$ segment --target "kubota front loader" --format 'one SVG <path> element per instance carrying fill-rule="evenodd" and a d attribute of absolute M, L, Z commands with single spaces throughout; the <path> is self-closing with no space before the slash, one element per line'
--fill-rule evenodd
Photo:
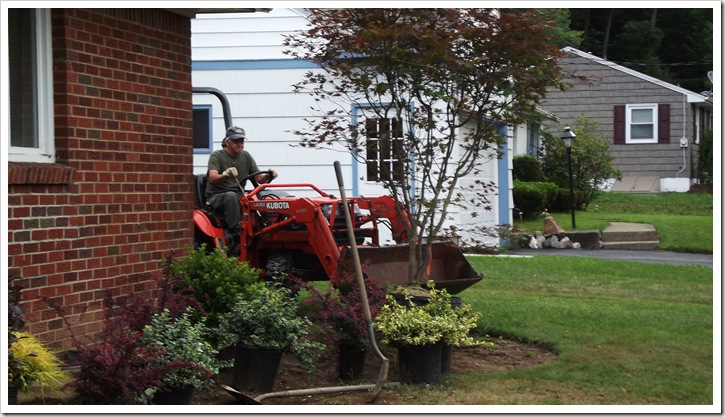
<path fill-rule="evenodd" d="M 247 179 L 256 187 L 244 193 L 240 199 L 242 217 L 239 261 L 261 270 L 270 278 L 291 274 L 308 281 L 329 280 L 336 286 L 343 274 L 355 275 L 341 199 L 327 193 L 310 183 L 258 184 L 253 179 L 258 172 L 238 180 L 243 185 Z M 407 284 L 408 270 L 408 239 L 404 222 L 409 221 L 404 210 L 396 210 L 394 198 L 384 195 L 371 197 L 359 196 L 347 198 L 352 220 L 355 239 L 366 274 L 375 280 L 381 288 Z M 450 294 L 455 294 L 481 280 L 481 276 L 473 269 L 455 244 L 448 242 L 433 243 L 428 274 L 438 288 L 445 288 Z M 208 248 L 226 248 L 226 242 L 222 217 L 212 212 L 205 199 L 206 174 L 194 175 L 195 203 L 194 217 L 196 246 L 206 243 Z M 194 93 L 212 93 L 222 102 L 226 124 L 231 126 L 231 118 L 226 97 L 218 90 L 211 88 L 195 88 Z M 389 227 L 396 245 L 380 245 L 380 227 Z M 296 197 L 294 193 L 309 195 Z"/>
<path fill-rule="evenodd" d="M 308 281 L 329 280 L 336 285 L 341 274 L 354 274 L 341 200 L 308 183 L 294 183 L 274 184 L 260 184 L 240 198 L 242 216 L 239 260 L 265 272 L 268 277 L 291 274 Z M 372 197 L 357 196 L 347 199 L 352 217 L 355 240 L 367 275 L 374 278 L 380 287 L 406 284 L 408 273 L 408 246 L 404 223 L 407 219 L 404 211 L 400 217 L 392 197 L 384 195 Z M 433 245 L 428 277 L 435 282 L 437 288 L 445 288 L 453 295 L 482 279 L 472 268 L 456 245 L 442 242 Z M 209 248 L 226 246 L 221 217 L 212 212 L 203 200 L 206 175 L 195 175 L 197 206 L 194 215 L 196 245 L 206 243 Z M 380 246 L 379 227 L 389 227 L 397 244 Z M 297 197 L 289 193 L 295 190 L 313 192 L 313 196 Z M 252 182 L 257 172 L 246 178 Z"/>

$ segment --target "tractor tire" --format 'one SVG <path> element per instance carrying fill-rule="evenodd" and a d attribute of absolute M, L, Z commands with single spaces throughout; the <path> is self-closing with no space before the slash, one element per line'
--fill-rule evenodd
<path fill-rule="evenodd" d="M 197 250 L 201 248 L 201 246 L 205 244 L 205 251 L 208 253 L 212 253 L 215 248 L 215 243 L 213 239 L 202 232 L 196 227 L 194 229 L 194 243 L 193 247 Z"/>
<path fill-rule="evenodd" d="M 269 282 L 274 282 L 289 288 L 289 279 L 288 279 L 292 269 L 292 256 L 288 254 L 273 254 L 268 256 L 265 268 L 265 280 Z"/>

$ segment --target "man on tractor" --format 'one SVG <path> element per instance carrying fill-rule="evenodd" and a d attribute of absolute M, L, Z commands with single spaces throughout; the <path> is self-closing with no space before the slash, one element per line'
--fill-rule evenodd
<path fill-rule="evenodd" d="M 244 192 L 245 179 L 241 184 L 236 176 L 247 177 L 251 174 L 259 171 L 256 162 L 249 152 L 244 150 L 245 132 L 241 127 L 231 126 L 226 130 L 226 136 L 222 142 L 222 149 L 214 151 L 209 158 L 207 175 L 208 179 L 205 192 L 205 196 L 210 207 L 216 212 L 221 214 L 227 226 L 225 232 L 229 256 L 238 256 L 239 254 L 241 212 L 240 199 Z M 252 179 L 258 184 L 271 182 L 277 175 L 276 171 L 270 170 L 265 173 L 258 174 Z"/>

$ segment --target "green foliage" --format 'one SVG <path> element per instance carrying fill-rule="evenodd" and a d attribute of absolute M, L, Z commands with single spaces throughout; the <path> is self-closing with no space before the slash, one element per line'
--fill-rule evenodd
<path fill-rule="evenodd" d="M 228 345 L 239 343 L 249 346 L 267 349 L 277 349 L 294 355 L 302 365 L 312 368 L 324 347 L 321 343 L 313 342 L 308 339 L 309 328 L 312 324 L 308 318 L 300 316 L 297 311 L 297 303 L 290 290 L 281 286 L 260 282 L 250 286 L 248 294 L 238 294 L 235 302 L 228 312 L 221 315 L 219 329 L 220 335 L 225 338 L 224 344 Z"/>
<path fill-rule="evenodd" d="M 145 396 L 152 397 L 159 389 L 170 388 L 184 388 L 190 386 L 197 388 L 207 388 L 213 385 L 213 376 L 219 373 L 219 367 L 232 365 L 217 359 L 218 351 L 207 340 L 208 329 L 204 319 L 193 324 L 191 309 L 177 318 L 172 318 L 168 309 L 160 313 L 153 316 L 151 323 L 145 326 L 140 341 L 145 345 L 162 347 L 162 353 L 158 356 L 161 360 L 169 363 L 178 362 L 185 362 L 187 366 L 175 368 L 161 378 L 157 386 L 149 387 L 145 392 Z"/>
<path fill-rule="evenodd" d="M 576 120 L 571 130 L 577 134 L 571 149 L 572 171 L 574 187 L 579 199 L 575 203 L 578 208 L 586 207 L 600 192 L 601 187 L 613 178 L 621 179 L 621 172 L 613 167 L 614 157 L 609 151 L 609 141 L 600 135 L 598 122 L 580 115 Z M 561 188 L 569 190 L 569 175 L 567 151 L 561 139 L 548 133 L 542 133 L 542 166 L 548 181 L 556 184 Z"/>
<path fill-rule="evenodd" d="M 660 79 L 668 79 L 669 75 L 667 71 L 666 66 L 662 66 L 657 54 L 664 37 L 664 32 L 655 26 L 648 20 L 641 21 L 630 21 L 625 24 L 621 32 L 616 35 L 612 43 L 610 58 L 615 61 L 623 61 L 628 63 L 628 66 L 633 68 L 640 72 L 647 74 Z"/>
<path fill-rule="evenodd" d="M 548 210 L 559 194 L 559 188 L 556 184 L 548 182 L 529 182 L 514 180 L 513 196 L 515 207 L 521 210 L 522 216 L 529 218 L 535 217 L 539 214 Z"/>
<path fill-rule="evenodd" d="M 609 59 L 638 71 L 650 74 L 654 71 L 665 76 L 659 78 L 692 91 L 697 92 L 710 89 L 712 84 L 708 80 L 705 74 L 713 68 L 713 9 L 708 7 L 698 8 L 576 8 L 569 9 L 571 16 L 570 29 L 584 32 L 580 49 L 606 59 Z M 620 49 L 636 45 L 636 49 L 628 51 L 620 51 Z M 630 22 L 637 22 L 636 28 Z M 647 38 L 654 42 L 647 44 Z M 661 38 L 657 32 L 662 31 Z"/>
<path fill-rule="evenodd" d="M 513 157 L 512 163 L 513 167 L 512 171 L 513 179 L 516 180 L 530 182 L 545 182 L 546 178 L 542 170 L 541 163 L 536 157 L 529 155 L 517 155 Z"/>
<path fill-rule="evenodd" d="M 192 295 L 200 304 L 208 316 L 208 326 L 217 328 L 220 315 L 229 311 L 236 302 L 238 297 L 245 294 L 250 285 L 258 280 L 259 275 L 258 271 L 252 268 L 246 263 L 239 263 L 236 258 L 228 257 L 224 251 L 218 248 L 209 253 L 203 244 L 200 248 L 188 248 L 189 255 L 175 262 L 172 268 L 192 291 Z"/>
<path fill-rule="evenodd" d="M 545 17 L 552 23 L 549 30 L 552 36 L 552 40 L 557 46 L 561 47 L 570 46 L 578 48 L 582 41 L 584 32 L 579 30 L 574 30 L 570 28 L 570 21 L 571 21 L 569 9 L 563 8 L 555 8 L 553 9 L 535 9 L 535 13 Z"/>
<path fill-rule="evenodd" d="M 409 300 L 410 294 L 404 287 L 400 287 L 396 290 L 407 298 L 404 303 L 399 303 L 393 295 L 388 294 L 387 301 L 374 321 L 374 326 L 381 336 L 381 343 L 397 346 L 408 345 L 422 345 L 431 344 L 442 341 L 453 346 L 468 346 L 477 344 L 469 334 L 470 330 L 476 327 L 480 314 L 473 312 L 470 305 L 463 305 L 458 308 L 453 308 L 451 304 L 451 297 L 445 289 L 440 290 L 435 289 L 432 281 L 427 284 L 431 289 L 428 294 L 428 302 L 423 305 L 416 304 Z"/>
<path fill-rule="evenodd" d="M 697 174 L 698 178 L 705 178 L 705 173 L 707 173 L 707 182 L 712 183 L 713 179 L 713 132 L 711 128 L 701 138 L 698 151 L 697 167 Z"/>
<path fill-rule="evenodd" d="M 62 362 L 34 336 L 27 332 L 21 332 L 11 331 L 15 342 L 10 345 L 8 351 L 8 360 L 15 363 L 15 367 L 9 367 L 8 378 L 8 387 L 14 387 L 22 391 L 27 391 L 36 386 L 43 392 L 47 389 L 56 389 L 62 387 L 69 379 L 61 368 Z"/>

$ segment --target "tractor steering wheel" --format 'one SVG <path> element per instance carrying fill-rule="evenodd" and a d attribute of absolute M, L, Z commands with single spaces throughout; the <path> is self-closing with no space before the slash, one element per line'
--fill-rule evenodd
<path fill-rule="evenodd" d="M 260 184 L 256 181 L 255 177 L 260 174 L 267 174 L 269 179 L 268 183 L 271 183 L 273 179 L 272 176 L 271 170 L 261 170 L 263 171 L 259 171 L 252 173 L 240 180 L 240 184 L 244 184 L 248 179 L 256 189 Z"/>

